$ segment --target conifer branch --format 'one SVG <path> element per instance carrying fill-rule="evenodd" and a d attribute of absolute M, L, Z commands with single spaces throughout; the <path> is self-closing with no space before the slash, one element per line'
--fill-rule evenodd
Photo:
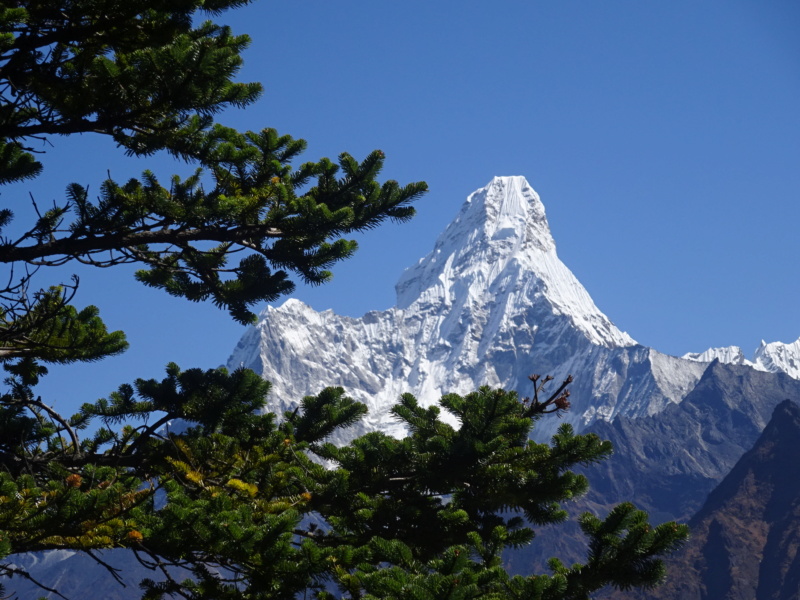
<path fill-rule="evenodd" d="M 61 416 L 58 412 L 48 406 L 39 399 L 35 400 L 32 399 L 22 400 L 17 399 L 17 403 L 37 408 L 47 413 L 49 417 L 59 424 L 62 430 L 67 432 L 72 443 L 72 453 L 74 457 L 80 457 L 80 442 L 76 433 L 65 418 Z"/>
<path fill-rule="evenodd" d="M 136 252 L 135 246 L 155 244 L 179 245 L 194 241 L 229 242 L 233 243 L 243 240 L 246 244 L 248 239 L 267 238 L 280 238 L 286 235 L 279 230 L 269 225 L 243 225 L 234 227 L 206 226 L 202 228 L 184 229 L 158 229 L 119 233 L 81 238 L 62 238 L 39 244 L 27 246 L 0 246 L 0 262 L 8 263 L 20 261 L 48 265 L 54 264 L 41 260 L 53 256 L 63 256 L 70 259 L 107 251 Z M 89 264 L 98 265 L 107 261 L 93 260 Z M 260 249 L 253 244 L 249 244 L 250 249 Z"/>
<path fill-rule="evenodd" d="M 372 432 L 338 448 L 323 441 L 362 418 L 367 409 L 334 387 L 302 399 L 283 421 L 264 413 L 269 385 L 250 370 L 182 370 L 170 363 L 164 380 L 135 380 L 67 419 L 33 393 L 48 364 L 98 360 L 126 349 L 124 334 L 107 330 L 93 305 L 79 311 L 71 304 L 79 281 L 34 292 L 32 276 L 47 267 L 76 263 L 103 268 L 138 262 L 138 281 L 192 301 L 212 300 L 240 323 L 251 322 L 253 304 L 274 300 L 294 289 L 290 276 L 315 284 L 328 280 L 330 267 L 353 254 L 356 244 L 341 237 L 413 216 L 412 202 L 427 190 L 425 183 L 378 182 L 385 155 L 376 150 L 359 162 L 348 154 L 292 166 L 307 144 L 267 128 L 242 133 L 213 121 L 222 108 L 248 106 L 260 95 L 261 85 L 235 82 L 249 38 L 197 17 L 245 4 L 247 0 L 136 1 L 74 0 L 67 2 L 13 2 L 0 10 L 0 184 L 25 181 L 43 172 L 34 140 L 49 143 L 53 136 L 93 131 L 111 138 L 129 154 L 142 158 L 166 151 L 197 169 L 162 186 L 150 170 L 122 185 L 108 177 L 94 202 L 85 186 L 69 184 L 64 202 L 41 208 L 32 196 L 33 220 L 14 238 L 0 236 L 0 260 L 11 272 L 0 294 L 0 357 L 9 391 L 0 397 L 0 558 L 18 551 L 64 549 L 84 550 L 121 584 L 121 574 L 94 551 L 107 547 L 131 548 L 138 562 L 164 579 L 142 583 L 148 597 L 219 598 L 258 597 L 295 598 L 331 583 L 349 597 L 385 597 L 401 590 L 417 597 L 490 597 L 545 598 L 585 597 L 603 585 L 652 584 L 658 580 L 658 557 L 684 540 L 686 529 L 666 527 L 651 544 L 645 516 L 627 505 L 602 521 L 586 518 L 580 523 L 591 539 L 587 566 L 559 567 L 553 576 L 513 578 L 501 567 L 501 552 L 531 542 L 534 524 L 558 523 L 565 517 L 559 503 L 586 493 L 587 480 L 569 469 L 607 457 L 610 445 L 563 424 L 549 446 L 529 441 L 537 418 L 567 410 L 570 377 L 542 402 L 548 378 L 533 377 L 533 400 L 519 401 L 515 393 L 483 387 L 465 396 L 446 394 L 439 403 L 461 423 L 458 429 L 443 421 L 438 407 L 424 408 L 408 393 L 392 411 L 410 430 L 403 440 Z M 190 425 L 179 434 L 160 432 L 175 417 Z M 327 523 L 325 532 L 301 525 L 311 515 Z M 11 210 L 0 210 L 0 231 L 12 221 Z M 100 421 L 92 436 L 81 440 L 81 430 Z M 13 574 L 8 565 L 0 565 L 0 576 Z"/>

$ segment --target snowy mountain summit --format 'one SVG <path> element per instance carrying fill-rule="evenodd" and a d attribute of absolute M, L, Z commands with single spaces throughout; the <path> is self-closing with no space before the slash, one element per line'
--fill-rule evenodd
<path fill-rule="evenodd" d="M 413 267 L 405 271 L 396 286 L 398 308 L 405 309 L 427 305 L 454 307 L 457 303 L 518 305 L 545 302 L 550 304 L 554 313 L 566 316 L 591 342 L 607 347 L 630 346 L 636 343 L 629 335 L 618 330 L 596 306 L 587 292 L 565 265 L 558 258 L 542 202 L 523 176 L 510 177 L 496 177 L 485 187 L 470 195 L 456 218 L 438 239 L 432 252 Z"/>
<path fill-rule="evenodd" d="M 629 335 L 619 330 L 596 306 L 586 290 L 559 259 L 541 200 L 523 177 L 498 177 L 469 196 L 455 219 L 438 238 L 432 252 L 402 274 L 396 286 L 398 305 L 388 310 L 370 312 L 358 319 L 315 310 L 292 298 L 278 308 L 268 307 L 242 338 L 228 361 L 229 367 L 248 366 L 273 383 L 269 408 L 279 414 L 294 407 L 303 396 L 317 393 L 325 386 L 343 386 L 351 396 L 369 406 L 369 416 L 360 426 L 333 441 L 374 429 L 397 435 L 404 433 L 388 411 L 402 393 L 411 392 L 426 406 L 435 403 L 445 392 L 468 393 L 485 384 L 517 391 L 523 396 L 532 394 L 529 373 L 552 374 L 557 385 L 568 373 L 574 375 L 570 409 L 562 418 L 545 418 L 536 423 L 536 437 L 544 439 L 566 420 L 579 431 L 594 422 L 655 414 L 682 400 L 699 384 L 687 403 L 690 410 L 666 411 L 664 421 L 639 420 L 642 434 L 630 422 L 619 425 L 618 434 L 600 435 L 628 444 L 627 454 L 637 456 L 630 468 L 609 472 L 606 489 L 647 489 L 648 481 L 657 481 L 650 501 L 669 503 L 667 490 L 677 490 L 685 503 L 687 488 L 712 480 L 743 435 L 758 428 L 741 426 L 742 419 L 759 422 L 758 410 L 768 406 L 771 398 L 786 398 L 782 383 L 765 385 L 761 372 L 759 386 L 741 386 L 736 372 L 731 394 L 717 391 L 727 371 L 707 364 L 717 361 L 749 365 L 764 371 L 783 371 L 800 380 L 800 344 L 763 343 L 749 362 L 738 347 L 720 348 L 676 358 L 637 344 Z M 93 590 L 96 597 L 140 597 L 122 590 L 94 560 L 68 550 L 15 556 L 16 565 L 29 569 L 35 578 L 70 595 L 62 580 Z M 124 567 L 129 582 L 147 575 L 126 550 L 106 553 L 102 559 Z M 42 593 L 32 582 L 16 577 L 14 591 L 18 597 L 35 597 Z M 701 404 L 709 391 L 726 416 L 713 423 L 720 413 Z M 754 387 L 768 390 L 765 398 L 753 403 L 746 393 Z M 738 408 L 735 419 L 726 403 L 731 397 Z M 718 440 L 730 438 L 719 456 Z M 644 444 L 650 437 L 657 445 Z M 79 571 L 81 578 L 68 578 Z"/>
<path fill-rule="evenodd" d="M 458 215 L 437 240 L 432 252 L 402 274 L 396 286 L 397 306 L 388 310 L 370 312 L 358 319 L 317 311 L 292 298 L 278 308 L 268 307 L 240 341 L 229 360 L 229 367 L 248 366 L 273 383 L 270 407 L 278 412 L 292 408 L 297 400 L 330 385 L 343 386 L 352 397 L 367 404 L 370 413 L 362 428 L 400 434 L 400 427 L 388 412 L 403 392 L 413 393 L 425 406 L 434 403 L 445 393 L 468 393 L 483 385 L 502 387 L 527 395 L 532 392 L 528 374 L 552 374 L 557 381 L 574 374 L 570 411 L 564 417 L 580 429 L 597 419 L 610 419 L 619 414 L 634 416 L 659 412 L 667 403 L 680 401 L 694 385 L 705 368 L 703 363 L 667 356 L 640 345 L 614 325 L 595 305 L 588 293 L 558 257 L 541 200 L 524 177 L 497 177 L 468 197 Z M 550 435 L 562 421 L 547 418 L 538 425 L 540 435 Z"/>
<path fill-rule="evenodd" d="M 776 373 L 782 372 L 796 379 L 800 379 L 800 338 L 792 343 L 772 342 L 767 344 L 764 340 L 754 352 L 752 360 L 746 359 L 742 349 L 737 346 L 733 346 L 718 348 L 711 348 L 701 353 L 687 353 L 682 357 L 691 360 L 708 363 L 718 360 L 723 363 L 742 365 L 747 365 L 757 370 Z"/>

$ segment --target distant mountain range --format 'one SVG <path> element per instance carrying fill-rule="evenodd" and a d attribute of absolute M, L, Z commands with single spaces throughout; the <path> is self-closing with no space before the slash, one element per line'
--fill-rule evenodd
<path fill-rule="evenodd" d="M 669 560 L 670 577 L 665 585 L 656 590 L 614 594 L 613 598 L 629 598 L 671 600 L 737 599 L 760 600 L 796 600 L 800 595 L 800 473 L 800 404 L 785 399 L 775 408 L 771 419 L 751 449 L 745 453 L 708 497 L 689 522 L 693 535 L 684 551 Z"/>
<path fill-rule="evenodd" d="M 586 471 L 593 485 L 589 495 L 575 504 L 574 511 L 591 510 L 602 513 L 618 502 L 631 499 L 650 512 L 654 521 L 688 520 L 758 438 L 776 406 L 789 397 L 800 401 L 800 340 L 791 344 L 763 342 L 749 361 L 738 347 L 717 348 L 676 358 L 643 346 L 618 329 L 595 305 L 586 290 L 559 259 L 540 198 L 523 177 L 498 177 L 469 196 L 458 215 L 436 242 L 432 252 L 404 272 L 396 286 L 397 306 L 356 319 L 313 310 L 295 299 L 265 311 L 256 325 L 243 337 L 229 361 L 229 366 L 248 365 L 273 383 L 273 410 L 284 411 L 298 398 L 318 391 L 324 385 L 339 385 L 370 408 L 370 419 L 350 435 L 376 429 L 400 436 L 399 425 L 386 416 L 402 392 L 411 392 L 428 406 L 446 392 L 467 392 L 485 384 L 528 392 L 528 374 L 575 375 L 568 419 L 578 431 L 591 431 L 613 442 L 617 451 L 611 459 Z M 519 573 L 545 568 L 546 558 L 556 554 L 567 562 L 583 560 L 584 541 L 574 522 L 541 531 L 531 548 L 508 556 L 507 563 Z M 537 422 L 538 437 L 545 440 L 559 424 L 558 418 Z"/>
<path fill-rule="evenodd" d="M 673 579 L 657 597 L 690 600 L 708 597 L 721 598 L 746 597 L 758 600 L 794 600 L 800 596 L 800 474 L 800 405 L 787 399 L 776 407 L 771 420 L 753 447 L 742 457 L 690 521 L 694 535 L 685 553 L 673 561 Z"/>
<path fill-rule="evenodd" d="M 592 298 L 558 257 L 541 199 L 523 177 L 496 177 L 485 187 L 470 194 L 458 215 L 437 240 L 431 253 L 405 271 L 396 285 L 397 306 L 357 318 L 318 312 L 293 298 L 277 308 L 269 306 L 246 332 L 227 362 L 229 367 L 248 366 L 273 383 L 269 409 L 279 414 L 325 386 L 338 385 L 370 409 L 364 422 L 332 442 L 343 442 L 358 434 L 379 429 L 393 435 L 404 433 L 388 412 L 402 393 L 411 392 L 426 406 L 435 403 L 445 392 L 468 393 L 483 384 L 529 393 L 531 373 L 552 374 L 557 382 L 572 373 L 572 407 L 564 417 L 579 431 L 594 432 L 614 443 L 617 452 L 607 461 L 586 471 L 593 488 L 573 509 L 606 512 L 611 505 L 630 499 L 649 511 L 653 520 L 688 519 L 701 531 L 715 531 L 701 548 L 716 566 L 674 569 L 700 590 L 707 569 L 719 569 L 715 539 L 739 535 L 732 519 L 699 516 L 709 493 L 717 499 L 715 507 L 747 497 L 739 483 L 727 483 L 726 477 L 738 462 L 746 459 L 777 407 L 773 422 L 795 410 L 783 400 L 800 401 L 800 343 L 762 343 L 751 361 L 745 359 L 739 347 L 673 357 L 639 344 L 619 329 L 595 305 Z M 574 522 L 541 531 L 530 548 L 506 557 L 512 570 L 529 573 L 555 554 L 567 562 L 580 561 L 584 542 Z M 67 552 L 52 557 L 19 557 L 44 582 L 64 581 L 74 572 L 75 559 L 61 560 Z M 103 597 L 138 598 L 135 587 L 124 589 L 109 581 L 108 594 L 81 562 L 82 579 Z M 762 554 L 785 552 L 784 563 L 797 546 L 788 532 L 782 542 L 763 546 Z M 544 441 L 564 420 L 543 418 L 535 434 Z M 760 582 L 767 572 L 749 570 L 751 590 L 769 584 Z M 766 464 L 750 461 L 746 470 L 767 473 Z M 782 581 L 793 581 L 794 567 L 781 567 Z M 790 445 L 800 442 L 790 427 L 782 434 Z M 787 517 L 777 521 L 796 531 L 796 524 Z M 757 600 L 787 599 L 793 596 L 757 596 Z M 716 600 L 717 595 L 686 596 Z M 719 596 L 719 598 L 756 598 L 756 596 Z"/>
<path fill-rule="evenodd" d="M 590 431 L 612 441 L 618 451 L 610 460 L 586 471 L 593 485 L 591 492 L 574 506 L 574 511 L 591 510 L 602 513 L 620 501 L 632 500 L 650 512 L 654 521 L 689 519 L 760 435 L 776 406 L 789 397 L 800 401 L 800 343 L 762 343 L 749 361 L 738 347 L 718 348 L 677 358 L 640 345 L 619 329 L 596 306 L 585 289 L 559 259 L 541 200 L 523 177 L 496 177 L 485 187 L 473 192 L 428 255 L 403 273 L 396 286 L 397 306 L 356 319 L 313 310 L 295 299 L 265 311 L 235 349 L 228 366 L 248 365 L 273 383 L 273 410 L 287 410 L 297 398 L 319 391 L 323 385 L 339 385 L 370 408 L 370 419 L 350 435 L 376 429 L 400 436 L 399 425 L 386 415 L 402 392 L 411 392 L 428 406 L 446 392 L 467 392 L 485 384 L 528 393 L 528 374 L 575 375 L 568 419 L 578 431 Z M 536 542 L 527 550 L 509 556 L 506 562 L 519 572 L 544 569 L 548 556 L 557 555 L 569 562 L 583 560 L 584 541 L 575 523 L 540 531 Z M 558 418 L 537 422 L 538 437 L 545 440 L 559 424 Z"/>
<path fill-rule="evenodd" d="M 571 395 L 572 410 L 564 417 L 580 430 L 597 420 L 609 420 L 619 415 L 633 417 L 654 414 L 679 401 L 695 386 L 706 366 L 700 362 L 669 356 L 641 345 L 619 329 L 597 308 L 588 293 L 559 258 L 540 198 L 523 177 L 498 177 L 469 196 L 456 218 L 438 238 L 431 253 L 403 273 L 396 286 L 397 304 L 391 309 L 351 319 L 328 311 L 318 312 L 294 299 L 263 312 L 258 323 L 244 335 L 228 362 L 229 367 L 247 366 L 273 383 L 273 411 L 288 410 L 297 399 L 330 385 L 343 386 L 352 397 L 366 404 L 371 412 L 362 426 L 350 434 L 376 429 L 399 436 L 401 428 L 387 414 L 402 393 L 411 392 L 425 405 L 433 404 L 446 392 L 466 393 L 484 384 L 528 393 L 530 373 L 552 374 L 559 381 L 571 373 L 576 376 Z M 538 435 L 546 437 L 553 433 L 559 422 L 542 422 Z"/>
<path fill-rule="evenodd" d="M 773 417 L 774 410 L 788 399 L 800 400 L 800 381 L 783 374 L 761 372 L 745 366 L 724 364 L 718 361 L 709 365 L 697 385 L 681 403 L 670 406 L 657 415 L 633 419 L 621 417 L 611 422 L 598 422 L 586 429 L 613 443 L 616 451 L 608 460 L 583 470 L 592 485 L 589 493 L 572 505 L 573 516 L 587 510 L 604 514 L 614 505 L 627 500 L 648 511 L 653 522 L 672 520 L 687 522 L 699 513 L 710 493 L 725 496 L 728 492 L 722 482 L 758 441 L 768 422 L 782 419 L 782 412 Z M 585 560 L 585 540 L 575 521 L 539 530 L 536 542 L 529 547 L 508 557 L 509 563 L 517 573 L 544 569 L 548 558 L 555 554 L 569 564 Z M 790 431 L 785 442 L 800 449 L 800 436 L 793 438 Z M 669 577 L 686 576 L 685 568 L 676 566 Z M 707 600 L 724 600 L 725 596 L 708 595 Z M 642 598 L 659 597 L 648 591 Z M 663 596 L 678 600 L 684 596 Z"/>
<path fill-rule="evenodd" d="M 740 347 L 736 346 L 709 349 L 701 353 L 686 353 L 682 358 L 704 362 L 710 362 L 717 360 L 724 363 L 750 366 L 758 370 L 769 372 L 782 372 L 800 380 L 800 339 L 790 344 L 778 342 L 767 343 L 763 341 L 755 351 L 751 360 L 746 359 Z"/>
<path fill-rule="evenodd" d="M 752 361 L 746 361 L 739 347 L 722 348 L 676 358 L 636 343 L 597 308 L 586 290 L 558 257 L 541 199 L 523 177 L 495 177 L 487 186 L 471 194 L 452 223 L 442 233 L 429 254 L 403 273 L 396 285 L 397 305 L 389 310 L 369 312 L 360 318 L 343 317 L 330 311 L 317 312 L 294 298 L 262 312 L 259 322 L 244 335 L 228 361 L 229 367 L 248 366 L 273 383 L 272 408 L 279 413 L 292 407 L 295 401 L 328 385 L 341 386 L 371 409 L 366 421 L 350 435 L 376 429 L 399 436 L 400 426 L 388 417 L 388 411 L 402 393 L 411 392 L 426 406 L 436 402 L 446 392 L 466 393 L 484 384 L 528 393 L 530 373 L 551 374 L 558 380 L 572 373 L 576 378 L 571 395 L 572 409 L 565 417 L 579 431 L 599 420 L 609 421 L 619 416 L 632 418 L 657 414 L 669 405 L 678 403 L 695 387 L 708 363 L 717 360 L 800 377 L 800 342 L 762 344 Z M 542 422 L 538 432 L 543 438 L 552 434 L 558 422 Z"/>

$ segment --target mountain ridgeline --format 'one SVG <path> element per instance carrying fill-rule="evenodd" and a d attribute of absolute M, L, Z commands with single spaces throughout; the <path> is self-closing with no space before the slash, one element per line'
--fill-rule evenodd
<path fill-rule="evenodd" d="M 708 599 L 795 600 L 800 596 L 800 556 L 797 551 L 800 541 L 800 405 L 790 400 L 785 400 L 775 407 L 771 419 L 751 449 L 745 453 L 708 497 L 689 522 L 693 535 L 686 547 L 669 561 L 670 577 L 663 587 L 645 592 L 616 593 L 609 596 L 619 599 L 702 600 Z"/>
<path fill-rule="evenodd" d="M 279 307 L 268 307 L 240 341 L 228 361 L 229 367 L 247 366 L 273 383 L 272 408 L 278 412 L 292 408 L 297 399 L 330 385 L 340 386 L 370 408 L 370 415 L 352 435 L 376 429 L 399 435 L 399 426 L 388 417 L 388 411 L 403 392 L 413 393 L 424 406 L 433 404 L 445 393 L 466 393 L 484 384 L 526 393 L 531 388 L 527 377 L 533 372 L 552 375 L 558 381 L 573 373 L 571 408 L 564 418 L 580 431 L 595 422 L 654 415 L 684 399 L 714 360 L 800 377 L 800 342 L 763 344 L 753 361 L 746 361 L 739 348 L 714 349 L 677 358 L 639 344 L 600 311 L 582 285 L 558 257 L 542 201 L 524 177 L 497 177 L 469 196 L 454 220 L 438 238 L 431 252 L 403 273 L 396 285 L 397 305 L 385 311 L 372 311 L 359 318 L 342 317 L 329 310 L 319 312 L 292 298 Z M 544 440 L 557 428 L 557 421 L 539 423 L 537 432 Z"/>
<path fill-rule="evenodd" d="M 396 286 L 396 307 L 354 318 L 316 311 L 294 298 L 263 311 L 257 324 L 248 329 L 228 360 L 229 368 L 250 367 L 272 383 L 269 409 L 279 415 L 324 386 L 339 386 L 370 409 L 368 416 L 333 443 L 376 430 L 399 436 L 404 433 L 389 411 L 403 393 L 412 392 L 425 407 L 435 404 L 444 393 L 466 394 L 485 384 L 529 394 L 531 373 L 554 375 L 556 384 L 572 373 L 571 408 L 561 418 L 542 418 L 536 425 L 536 439 L 545 442 L 566 419 L 579 431 L 592 432 L 612 441 L 616 450 L 609 460 L 586 468 L 592 490 L 570 507 L 574 516 L 586 509 L 602 514 L 621 501 L 630 500 L 651 513 L 653 521 L 690 520 L 696 536 L 672 561 L 669 584 L 650 597 L 699 599 L 786 600 L 800 597 L 800 515 L 796 449 L 800 440 L 798 408 L 785 400 L 800 402 L 800 344 L 763 343 L 751 361 L 737 348 L 719 348 L 675 358 L 641 345 L 619 329 L 596 306 L 585 289 L 559 259 L 542 202 L 524 177 L 496 177 L 485 187 L 472 193 L 426 257 L 403 273 Z M 54 587 L 77 568 L 99 597 L 139 598 L 136 586 L 121 588 L 103 568 L 84 556 L 66 552 L 14 557 L 38 580 Z M 506 556 L 507 566 L 520 573 L 544 572 L 546 559 L 555 555 L 567 563 L 584 561 L 586 542 L 574 521 L 538 531 L 534 544 Z M 21 597 L 38 597 L 43 592 L 29 581 L 16 579 L 6 588 Z M 133 558 L 124 552 L 108 552 L 103 560 L 129 566 Z M 630 597 L 614 590 L 606 596 Z M 134 570 L 130 584 L 142 574 Z"/>
<path fill-rule="evenodd" d="M 782 419 L 782 413 L 772 414 L 789 398 L 800 400 L 800 382 L 782 373 L 761 372 L 745 366 L 724 364 L 717 361 L 709 366 L 696 386 L 681 403 L 669 406 L 657 415 L 633 419 L 621 417 L 611 422 L 595 422 L 588 430 L 613 443 L 616 452 L 607 460 L 584 470 L 592 485 L 587 495 L 574 503 L 569 509 L 573 517 L 586 510 L 605 515 L 617 503 L 630 500 L 649 512 L 654 521 L 676 520 L 686 522 L 696 516 L 710 495 L 727 495 L 721 483 L 742 458 L 754 446 L 769 422 Z M 558 527 L 544 528 L 538 532 L 535 544 L 507 558 L 516 571 L 546 568 L 546 562 L 554 553 L 568 563 L 584 561 L 585 540 L 575 521 Z M 670 580 L 683 572 L 683 567 L 670 570 Z M 662 597 L 678 600 L 685 596 L 678 595 Z M 708 600 L 727 597 L 710 595 Z M 792 443 L 788 432 L 787 443 Z"/>
<path fill-rule="evenodd" d="M 396 286 L 398 304 L 390 310 L 370 312 L 357 319 L 316 311 L 293 298 L 277 308 L 269 307 L 238 344 L 228 363 L 229 367 L 247 366 L 273 383 L 273 410 L 289 410 L 298 398 L 318 392 L 321 385 L 340 386 L 371 410 L 367 420 L 352 435 L 375 429 L 399 435 L 398 425 L 388 417 L 388 410 L 405 391 L 414 394 L 424 406 L 433 404 L 445 393 L 467 393 L 484 384 L 527 393 L 530 373 L 550 374 L 559 382 L 569 374 L 577 376 L 571 388 L 571 410 L 563 417 L 580 431 L 597 420 L 652 415 L 681 400 L 693 388 L 707 366 L 703 363 L 669 356 L 636 343 L 629 335 L 619 330 L 596 306 L 585 289 L 559 259 L 541 200 L 523 177 L 498 177 L 469 196 L 455 219 L 439 237 L 430 253 L 402 274 Z M 543 420 L 537 432 L 546 439 L 559 425 L 557 420 Z"/>
<path fill-rule="evenodd" d="M 541 200 L 523 177 L 496 177 L 485 187 L 472 193 L 426 257 L 403 273 L 396 286 L 397 306 L 356 319 L 314 310 L 295 299 L 263 312 L 258 323 L 245 334 L 229 360 L 229 367 L 248 366 L 273 382 L 273 411 L 292 409 L 297 398 L 317 392 L 320 385 L 338 385 L 369 407 L 370 416 L 351 436 L 376 429 L 400 436 L 402 432 L 387 412 L 403 392 L 412 392 L 424 405 L 433 405 L 444 392 L 466 393 L 484 384 L 528 393 L 530 373 L 552 374 L 557 382 L 572 373 L 571 408 L 563 417 L 579 431 L 593 432 L 613 442 L 617 452 L 606 462 L 586 468 L 593 489 L 571 507 L 574 516 L 587 509 L 602 514 L 621 501 L 631 500 L 650 512 L 655 521 L 690 519 L 761 435 L 776 407 L 787 399 L 800 400 L 800 343 L 762 343 L 749 361 L 738 347 L 716 348 L 678 358 L 641 345 L 619 329 L 595 305 L 588 293 L 558 257 Z M 539 531 L 535 544 L 506 558 L 519 573 L 546 570 L 546 558 L 557 555 L 567 563 L 584 560 L 585 541 L 575 522 Z M 544 442 L 562 421 L 547 418 L 537 423 L 536 438 Z M 750 569 L 750 586 L 758 586 L 761 575 Z M 694 586 L 703 586 L 701 570 L 693 570 Z M 795 547 L 788 542 L 780 547 L 789 552 Z"/>

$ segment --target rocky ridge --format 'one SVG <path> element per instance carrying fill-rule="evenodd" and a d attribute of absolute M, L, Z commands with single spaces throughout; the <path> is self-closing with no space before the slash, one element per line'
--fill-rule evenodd
<path fill-rule="evenodd" d="M 595 488 L 576 508 L 603 511 L 616 502 L 632 499 L 651 512 L 654 521 L 690 516 L 760 434 L 773 408 L 787 397 L 800 398 L 800 383 L 779 372 L 800 378 L 800 344 L 763 344 L 752 361 L 747 361 L 739 348 L 719 349 L 677 359 L 640 345 L 603 315 L 574 276 L 558 258 L 541 200 L 523 177 L 499 177 L 469 197 L 457 217 L 437 241 L 432 253 L 402 275 L 397 286 L 398 305 L 386 311 L 368 313 L 357 319 L 316 311 L 294 299 L 264 311 L 257 325 L 247 331 L 227 364 L 253 368 L 273 383 L 270 409 L 279 413 L 294 407 L 296 400 L 327 385 L 340 385 L 370 408 L 370 418 L 354 434 L 375 429 L 402 434 L 387 412 L 402 392 L 412 392 L 429 405 L 446 392 L 468 392 L 483 384 L 529 392 L 528 374 L 534 371 L 562 378 L 569 372 L 578 377 L 572 388 L 572 409 L 566 418 L 579 430 L 593 431 L 613 441 L 619 452 L 609 461 L 586 472 Z M 78 584 L 89 582 L 95 592 L 121 598 L 138 598 L 135 586 L 120 588 L 100 567 L 68 552 L 14 557 L 44 581 L 66 585 L 70 573 L 86 571 Z M 581 547 L 579 535 L 565 524 L 555 536 L 542 531 L 531 548 L 567 559 Z M 537 558 L 521 553 L 512 565 L 529 573 Z M 538 423 L 541 437 L 547 437 L 562 421 L 552 418 Z M 10 587 L 26 598 L 25 582 L 18 580 Z M 129 565 L 130 556 L 112 551 L 113 558 Z M 793 542 L 789 537 L 781 547 L 785 555 Z"/>
<path fill-rule="evenodd" d="M 746 366 L 726 364 L 717 361 L 709 365 L 697 385 L 680 404 L 670 405 L 657 415 L 633 419 L 620 417 L 611 422 L 598 421 L 585 430 L 612 442 L 616 451 L 608 460 L 582 470 L 592 485 L 587 495 L 568 506 L 573 517 L 570 522 L 538 531 L 536 543 L 507 559 L 517 572 L 546 569 L 546 560 L 555 555 L 568 564 L 585 561 L 585 540 L 573 518 L 587 510 L 603 515 L 620 502 L 631 501 L 649 513 L 653 522 L 672 520 L 686 522 L 700 510 L 706 499 L 757 441 L 777 409 L 788 398 L 800 402 L 800 381 L 786 375 L 757 371 Z"/>
<path fill-rule="evenodd" d="M 370 312 L 360 318 L 341 317 L 330 311 L 318 312 L 294 299 L 263 311 L 257 324 L 244 335 L 227 364 L 251 368 L 273 383 L 271 410 L 279 412 L 292 408 L 298 399 L 328 385 L 340 386 L 370 409 L 367 419 L 351 435 L 377 429 L 397 436 L 403 433 L 387 412 L 403 392 L 413 393 L 423 405 L 434 404 L 443 393 L 467 393 L 484 384 L 528 393 L 530 373 L 552 374 L 558 380 L 569 374 L 579 375 L 572 387 L 572 408 L 565 418 L 580 431 L 594 421 L 654 414 L 679 401 L 693 388 L 706 366 L 698 362 L 669 356 L 640 345 L 614 325 L 595 305 L 588 293 L 558 257 L 541 199 L 523 177 L 496 177 L 486 186 L 470 195 L 457 216 L 435 243 L 433 251 L 404 273 L 396 285 L 397 305 L 389 310 Z M 549 436 L 559 424 L 544 422 L 538 435 Z"/>
<path fill-rule="evenodd" d="M 733 467 L 724 479 L 710 494 L 702 507 L 689 522 L 693 534 L 685 549 L 668 562 L 670 576 L 664 586 L 646 593 L 616 594 L 615 598 L 650 598 L 668 600 L 793 600 L 800 596 L 800 448 L 800 405 L 786 399 L 775 408 L 772 418 L 754 445 Z"/>

